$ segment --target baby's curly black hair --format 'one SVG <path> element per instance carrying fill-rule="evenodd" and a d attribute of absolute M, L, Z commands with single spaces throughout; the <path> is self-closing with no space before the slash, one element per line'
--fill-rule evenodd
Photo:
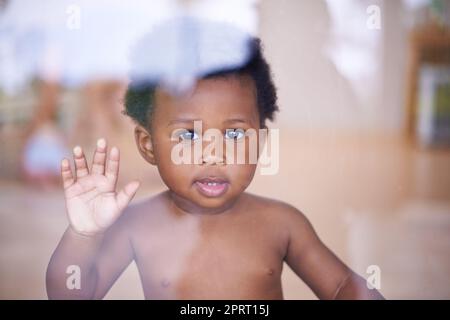
<path fill-rule="evenodd" d="M 257 104 L 260 117 L 260 123 L 261 127 L 265 127 L 265 123 L 267 119 L 273 121 L 275 112 L 279 110 L 277 104 L 277 95 L 276 88 L 273 81 L 270 67 L 264 57 L 262 51 L 261 41 L 257 38 L 252 38 L 249 42 L 250 48 L 250 53 L 248 61 L 241 67 L 229 69 L 213 71 L 201 77 L 202 79 L 206 79 L 218 77 L 224 77 L 236 75 L 249 75 L 254 82 L 256 88 Z M 134 84 L 132 80 L 129 86 L 125 98 L 125 109 L 123 113 L 129 116 L 138 124 L 146 128 L 149 128 L 153 106 L 153 98 L 156 87 L 155 83 L 141 84 Z"/>

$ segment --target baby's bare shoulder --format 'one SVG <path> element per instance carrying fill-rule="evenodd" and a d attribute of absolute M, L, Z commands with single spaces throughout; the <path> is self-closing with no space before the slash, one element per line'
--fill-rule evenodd
<path fill-rule="evenodd" d="M 300 239 L 299 242 L 306 244 L 311 243 L 309 235 L 313 234 L 312 226 L 304 214 L 300 210 L 289 204 L 282 201 L 250 194 L 246 194 L 246 199 L 248 212 L 251 212 L 252 218 L 259 221 L 262 224 L 267 227 L 266 231 L 266 235 L 270 234 L 275 235 L 275 239 L 278 239 L 281 246 L 280 252 L 284 252 L 286 256 L 289 244 L 294 235 L 296 239 Z"/>
<path fill-rule="evenodd" d="M 285 223 L 289 224 L 292 222 L 309 224 L 308 220 L 304 214 L 300 210 L 288 203 L 275 199 L 260 196 L 248 193 L 246 193 L 246 200 L 252 210 L 258 213 L 275 219 L 281 223 Z"/>
<path fill-rule="evenodd" d="M 121 219 L 123 224 L 128 228 L 134 228 L 138 226 L 147 225 L 145 226 L 153 225 L 161 221 L 161 217 L 163 216 L 167 209 L 165 204 L 166 200 L 166 195 L 164 191 L 151 197 L 140 200 L 127 207 L 122 215 Z"/>

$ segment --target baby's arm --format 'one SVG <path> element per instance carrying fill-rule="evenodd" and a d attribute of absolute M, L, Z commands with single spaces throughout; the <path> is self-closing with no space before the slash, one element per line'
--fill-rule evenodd
<path fill-rule="evenodd" d="M 287 210 L 289 234 L 289 240 L 286 257 L 286 261 L 293 270 L 313 291 L 320 299 L 383 299 L 383 297 L 376 289 L 368 289 L 365 280 L 350 269 L 330 250 L 321 242 L 307 218 L 300 212 L 294 208 L 290 207 Z"/>
<path fill-rule="evenodd" d="M 129 184 L 120 192 L 115 192 L 119 165 L 119 152 L 117 148 L 112 149 L 106 167 L 107 150 L 105 140 L 99 140 L 90 173 L 82 149 L 78 147 L 74 149 L 74 158 L 76 175 L 74 179 L 68 160 L 62 160 L 62 175 L 64 186 L 67 212 L 70 224 L 54 253 L 48 266 L 46 279 L 48 298 L 65 299 L 83 299 L 102 298 L 120 274 L 133 259 L 133 251 L 126 232 L 125 221 L 119 217 L 136 192 L 139 185 L 136 181 Z M 80 280 L 80 287 L 67 286 L 67 280 L 71 275 L 67 271 L 74 272 L 74 277 L 79 270 Z M 73 265 L 77 269 L 67 269 Z"/>

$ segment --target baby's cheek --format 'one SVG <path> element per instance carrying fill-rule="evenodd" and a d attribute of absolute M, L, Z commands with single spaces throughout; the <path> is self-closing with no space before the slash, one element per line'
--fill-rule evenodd
<path fill-rule="evenodd" d="M 230 165 L 228 169 L 230 178 L 235 189 L 238 189 L 242 191 L 246 189 L 247 187 L 251 182 L 254 176 L 256 169 L 256 165 L 242 164 L 238 164 L 234 165 Z"/>
<path fill-rule="evenodd" d="M 169 179 L 175 183 L 179 185 L 182 184 L 190 184 L 192 179 L 191 177 L 193 170 L 192 166 L 183 164 L 177 165 L 170 162 L 163 165 L 164 174 L 162 171 L 161 174 L 162 176 L 163 174 Z"/>

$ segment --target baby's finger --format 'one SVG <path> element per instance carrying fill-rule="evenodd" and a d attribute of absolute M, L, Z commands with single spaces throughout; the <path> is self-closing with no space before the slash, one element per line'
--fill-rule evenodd
<path fill-rule="evenodd" d="M 119 170 L 120 156 L 118 148 L 114 147 L 113 147 L 110 152 L 109 156 L 108 163 L 106 170 L 106 176 L 114 185 L 116 184 Z"/>
<path fill-rule="evenodd" d="M 103 175 L 105 172 L 105 165 L 107 148 L 105 139 L 102 138 L 97 141 L 97 145 L 96 150 L 94 154 L 92 169 L 92 173 L 97 174 Z"/>
<path fill-rule="evenodd" d="M 61 163 L 61 175 L 64 189 L 66 189 L 71 186 L 74 182 L 73 175 L 70 167 L 70 163 L 67 159 L 63 159 Z"/>
<path fill-rule="evenodd" d="M 81 147 L 80 146 L 76 146 L 73 151 L 74 155 L 75 169 L 76 173 L 76 177 L 77 179 L 82 178 L 88 175 L 89 173 L 85 156 Z"/>
<path fill-rule="evenodd" d="M 120 211 L 122 211 L 129 203 L 136 193 L 140 185 L 139 181 L 133 181 L 125 186 L 117 195 L 117 204 Z"/>

